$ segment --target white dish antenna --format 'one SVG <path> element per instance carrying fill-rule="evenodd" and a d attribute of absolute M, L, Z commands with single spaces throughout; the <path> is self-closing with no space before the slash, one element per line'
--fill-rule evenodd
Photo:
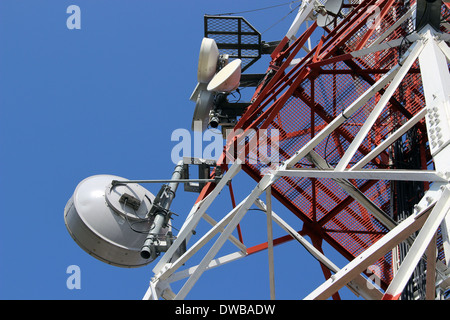
<path fill-rule="evenodd" d="M 344 0 L 328 0 L 325 4 L 324 8 L 318 12 L 317 19 L 317 25 L 321 27 L 325 27 L 329 25 L 335 21 L 339 15 L 342 7 L 343 1 Z"/>
<path fill-rule="evenodd" d="M 233 91 L 239 86 L 241 74 L 241 60 L 237 59 L 228 64 L 228 55 L 221 56 L 216 43 L 214 39 L 207 38 L 203 38 L 200 50 L 197 78 L 198 76 L 198 83 L 190 98 L 190 100 L 196 103 L 192 121 L 192 131 L 204 131 L 208 128 L 210 113 L 214 107 L 214 100 L 216 93 L 221 92 L 227 93 Z"/>
<path fill-rule="evenodd" d="M 209 83 L 207 87 L 207 91 L 222 92 L 230 92 L 234 90 L 239 86 L 241 75 L 241 64 L 242 64 L 240 59 L 236 59 L 229 63 L 216 74 Z"/>
<path fill-rule="evenodd" d="M 192 121 L 192 127 L 191 127 L 193 131 L 206 131 L 209 121 L 209 114 L 213 107 L 214 97 L 214 93 L 204 90 L 200 90 L 197 96 L 196 104 Z"/>
<path fill-rule="evenodd" d="M 199 83 L 208 83 L 215 75 L 220 54 L 219 55 L 219 50 L 216 43 L 214 39 L 208 38 L 203 38 L 201 45 L 199 57 L 198 68 L 198 73 L 197 75 Z"/>
<path fill-rule="evenodd" d="M 71 236 L 83 250 L 98 259 L 109 264 L 121 267 L 137 267 L 149 264 L 153 259 L 143 259 L 140 254 L 141 249 L 153 222 L 153 217 L 147 217 L 155 197 L 146 189 L 136 183 L 112 185 L 113 180 L 125 181 L 126 179 L 110 175 L 96 175 L 83 180 L 78 186 L 66 205 L 64 212 L 65 224 Z M 161 231 L 161 236 L 170 231 L 166 228 Z"/>
<path fill-rule="evenodd" d="M 194 102 L 196 102 L 199 96 L 201 91 L 206 90 L 207 84 L 203 83 L 197 83 L 197 84 L 194 90 L 191 95 L 190 100 Z"/>
<path fill-rule="evenodd" d="M 192 120 L 192 131 L 203 131 L 207 129 L 209 118 L 209 112 L 213 109 L 214 94 L 207 91 L 207 85 L 215 75 L 218 67 L 220 55 L 217 45 L 214 39 L 204 37 L 202 41 L 200 49 L 197 77 L 198 79 L 198 83 L 190 98 L 190 100 L 196 103 L 196 104 Z"/>

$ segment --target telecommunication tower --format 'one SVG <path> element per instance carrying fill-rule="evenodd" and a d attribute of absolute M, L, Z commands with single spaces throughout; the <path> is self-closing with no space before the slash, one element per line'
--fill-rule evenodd
<path fill-rule="evenodd" d="M 304 299 L 339 299 L 339 290 L 345 286 L 366 299 L 448 299 L 450 267 L 450 161 L 450 47 L 450 3 L 439 0 L 398 1 L 394 0 L 304 0 L 285 37 L 280 41 L 265 43 L 256 29 L 242 17 L 205 16 L 205 37 L 200 48 L 198 83 L 191 97 L 195 104 L 192 130 L 203 131 L 208 127 L 221 128 L 225 143 L 223 154 L 215 163 L 200 159 L 184 159 L 175 172 L 170 187 L 163 187 L 159 195 L 146 197 L 158 205 L 151 209 L 144 207 L 142 215 L 130 215 L 118 207 L 126 203 L 137 212 L 145 201 L 145 193 L 131 182 L 117 181 L 110 185 L 106 195 L 123 219 L 129 218 L 142 227 L 160 221 L 158 228 L 137 240 L 141 256 L 135 256 L 131 264 L 143 264 L 142 259 L 152 261 L 159 255 L 145 299 L 184 299 L 205 271 L 268 249 L 271 298 L 275 298 L 273 246 L 296 240 L 318 260 L 327 280 Z M 201 192 L 178 233 L 174 236 L 165 223 L 170 215 L 170 194 L 176 190 L 176 183 L 185 183 L 185 188 Z M 249 246 L 244 244 L 245 234 L 239 224 L 253 206 L 267 214 L 267 241 Z M 224 188 L 229 189 L 234 208 L 221 214 L 219 222 L 212 219 L 206 212 Z M 256 181 L 253 190 L 235 203 L 231 180 L 244 172 Z M 229 94 L 242 86 L 256 88 L 248 103 L 233 103 Z M 323 253 L 322 245 L 325 241 L 349 262 L 340 269 Z M 264 75 L 245 73 L 262 55 L 270 55 L 270 63 Z M 208 221 L 213 227 L 190 243 L 191 237 L 201 219 Z M 198 265 L 183 269 L 183 265 L 205 246 L 209 247 Z M 228 240 L 238 248 L 236 252 L 218 258 L 219 251 Z M 298 231 L 282 217 L 288 214 L 300 220 L 303 228 Z M 201 169 L 198 180 L 189 179 L 188 166 L 197 165 Z M 286 236 L 273 239 L 272 223 L 277 224 L 286 231 Z M 272 197 L 283 205 L 287 212 L 275 213 L 272 208 Z M 178 292 L 173 292 L 171 284 L 176 281 L 185 281 Z M 306 30 L 299 34 L 301 25 Z M 232 235 L 237 230 L 238 238 Z"/>

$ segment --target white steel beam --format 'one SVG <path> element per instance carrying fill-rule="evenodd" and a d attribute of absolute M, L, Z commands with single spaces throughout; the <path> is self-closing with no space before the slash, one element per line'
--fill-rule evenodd
<path fill-rule="evenodd" d="M 396 223 L 391 219 L 363 193 L 351 183 L 346 179 L 334 179 L 335 182 L 342 188 L 352 197 L 357 201 L 367 210 L 373 215 L 389 230 L 393 229 L 395 227 Z M 335 169 L 330 165 L 318 154 L 313 150 L 307 155 L 307 159 L 314 164 L 321 170 L 326 169 L 333 170 L 331 169 Z"/>
<path fill-rule="evenodd" d="M 448 178 L 438 172 L 430 170 L 408 170 L 394 169 L 390 170 L 378 169 L 353 170 L 353 171 L 346 170 L 337 172 L 333 170 L 301 169 L 278 170 L 273 172 L 277 177 L 284 176 L 299 177 L 308 178 L 319 178 L 342 179 L 382 180 L 403 181 L 423 181 L 448 182 Z"/>
<path fill-rule="evenodd" d="M 203 199 L 194 204 L 182 225 L 178 233 L 181 234 L 181 233 L 186 227 L 197 212 L 199 207 L 205 202 L 210 194 Z M 188 233 L 188 236 L 185 238 L 186 242 L 187 243 L 192 235 L 192 233 Z"/>
<path fill-rule="evenodd" d="M 399 65 L 396 65 L 384 75 L 374 84 L 360 96 L 355 101 L 333 120 L 312 139 L 289 159 L 285 161 L 286 168 L 290 168 L 292 167 L 325 139 L 330 134 L 370 100 L 373 96 L 395 77 L 400 67 Z"/>
<path fill-rule="evenodd" d="M 370 46 L 375 46 L 382 42 L 384 40 L 399 26 L 403 23 L 415 13 L 416 7 L 416 3 L 414 3 L 410 8 L 403 16 L 396 20 L 394 24 L 393 24 L 375 40 Z"/>
<path fill-rule="evenodd" d="M 235 237 L 232 235 L 230 235 L 229 240 L 239 249 L 243 252 L 246 252 L 246 246 L 242 243 Z M 203 218 L 213 227 L 214 227 L 218 224 L 217 221 L 216 221 L 206 213 L 204 213 Z M 220 227 L 219 230 L 221 233 L 224 229 L 224 227 Z"/>
<path fill-rule="evenodd" d="M 450 171 L 450 162 L 448 161 L 450 154 L 450 121 L 449 123 L 450 115 L 450 74 L 448 68 L 446 56 L 441 49 L 446 50 L 447 46 L 441 42 L 439 47 L 436 41 L 432 29 L 425 32 L 428 41 L 419 59 L 424 95 L 428 113 L 426 117 L 426 121 L 431 154 L 435 163 L 436 169 L 442 171 Z"/>
<path fill-rule="evenodd" d="M 397 47 L 401 45 L 406 41 L 412 42 L 421 38 L 416 32 L 412 34 L 408 35 L 403 38 L 396 39 L 379 44 L 368 47 L 360 50 L 349 52 L 352 58 L 359 58 L 372 53 L 381 51 Z M 289 66 L 291 67 L 296 65 L 302 61 L 302 58 L 297 58 L 292 60 Z"/>
<path fill-rule="evenodd" d="M 450 61 L 450 49 L 446 43 L 444 42 L 446 41 L 440 41 L 438 44 L 439 47 L 446 57 L 447 61 Z"/>
<path fill-rule="evenodd" d="M 327 268 L 333 272 L 337 272 L 339 269 L 336 265 L 323 254 L 318 250 L 308 241 L 302 236 L 286 222 L 274 212 L 272 210 L 272 219 L 283 229 L 288 233 L 296 240 L 314 257 Z M 265 212 L 267 211 L 267 207 L 262 200 L 258 199 L 254 202 L 259 208 Z"/>
<path fill-rule="evenodd" d="M 385 50 L 400 46 L 400 45 L 406 41 L 412 42 L 420 39 L 419 35 L 415 33 L 406 36 L 399 39 L 396 39 L 379 44 L 375 45 L 371 45 L 370 47 L 355 51 L 350 52 L 353 58 L 363 57 L 364 56 L 371 53 Z"/>
<path fill-rule="evenodd" d="M 245 257 L 248 255 L 242 251 L 238 251 L 218 258 L 213 259 L 208 265 L 205 270 L 206 271 L 240 259 Z M 177 272 L 173 274 L 167 279 L 170 283 L 178 281 L 191 276 L 195 271 L 198 267 L 198 265 Z"/>
<path fill-rule="evenodd" d="M 337 273 L 340 269 L 334 263 L 302 236 L 286 222 L 274 212 L 272 210 L 272 219 L 284 230 L 296 240 L 317 260 L 332 272 Z M 379 289 L 374 286 L 371 281 L 358 274 L 354 279 L 347 284 L 350 290 L 363 297 L 368 300 L 381 300 L 382 294 Z M 267 207 L 261 199 L 257 199 L 255 203 L 259 208 L 265 212 Z M 368 290 L 369 286 L 374 289 Z"/>
<path fill-rule="evenodd" d="M 397 140 L 404 134 L 424 117 L 427 111 L 425 107 L 400 127 L 386 139 L 370 152 L 363 158 L 357 163 L 349 169 L 350 171 L 363 168 L 365 165 L 378 155 L 389 146 Z"/>
<path fill-rule="evenodd" d="M 149 284 L 149 287 L 142 300 L 158 300 L 159 298 L 159 297 L 156 291 L 156 284 L 152 279 Z"/>
<path fill-rule="evenodd" d="M 427 248 L 438 229 L 439 226 L 444 218 L 450 210 L 450 190 L 448 186 L 445 186 L 440 198 L 431 212 L 402 263 L 396 275 L 390 284 L 383 297 L 383 299 L 398 299 L 416 266 Z"/>
<path fill-rule="evenodd" d="M 450 125 L 449 121 L 450 117 L 450 97 L 450 74 L 448 70 L 447 59 L 441 48 L 446 49 L 446 45 L 441 42 L 439 47 L 434 37 L 433 31 L 430 30 L 425 33 L 428 41 L 419 59 L 424 94 L 428 112 L 426 119 L 428 133 L 428 137 L 430 144 L 430 151 L 435 163 L 437 170 L 446 171 L 450 171 L 450 165 L 448 159 L 450 155 L 450 148 L 446 148 L 450 143 Z M 442 156 L 440 154 L 445 150 Z"/>
<path fill-rule="evenodd" d="M 273 239 L 272 216 L 272 208 L 271 189 L 270 185 L 266 190 L 266 199 L 267 207 L 266 205 L 267 227 L 268 250 L 269 273 L 270 293 L 270 299 L 275 301 L 275 283 L 274 260 Z"/>
<path fill-rule="evenodd" d="M 290 40 L 294 40 L 297 33 L 300 27 L 303 23 L 308 17 L 311 13 L 314 8 L 314 6 L 316 2 L 316 0 L 305 0 L 301 5 L 297 14 L 286 35 L 286 37 Z"/>
<path fill-rule="evenodd" d="M 157 277 L 162 280 L 165 280 L 179 268 L 199 250 L 207 243 L 217 234 L 224 231 L 224 227 L 229 223 L 236 213 L 238 211 L 248 198 L 247 197 L 239 204 L 234 208 L 226 215 L 212 228 L 201 238 L 194 244 L 180 257 L 175 261 L 168 266 L 168 268 L 164 269 L 161 273 L 157 274 Z"/>
<path fill-rule="evenodd" d="M 208 196 L 204 202 L 199 206 L 198 210 L 194 213 L 188 223 L 184 225 L 182 229 L 177 236 L 177 238 L 174 242 L 169 248 L 167 252 L 163 255 L 157 265 L 154 267 L 153 272 L 156 274 L 160 272 L 161 270 L 170 260 L 176 252 L 183 242 L 192 231 L 198 223 L 202 216 L 206 211 L 209 207 L 213 201 L 218 195 L 225 185 L 240 171 L 242 162 L 238 159 L 236 159 L 235 163 L 230 167 L 224 176 Z"/>
<path fill-rule="evenodd" d="M 411 215 L 367 249 L 350 262 L 332 277 L 322 284 L 305 298 L 305 300 L 320 300 L 327 299 L 344 285 L 354 278 L 379 259 L 395 246 L 407 238 L 424 224 L 435 202 L 434 202 L 422 210 Z"/>
<path fill-rule="evenodd" d="M 427 248 L 426 252 L 425 252 L 427 259 L 426 283 L 426 300 L 435 300 L 436 294 L 436 264 L 437 250 L 436 246 L 437 242 L 437 234 L 436 232 L 433 238 Z"/>
<path fill-rule="evenodd" d="M 179 291 L 175 299 L 184 299 L 203 273 L 211 261 L 216 255 L 230 235 L 255 201 L 265 190 L 269 186 L 277 179 L 273 176 L 267 173 L 260 181 L 255 188 L 246 199 L 217 240 L 204 257 L 197 268 Z"/>
<path fill-rule="evenodd" d="M 377 119 L 394 93 L 397 88 L 421 52 L 424 46 L 422 40 L 418 40 L 410 47 L 405 55 L 407 55 L 398 72 L 376 105 L 371 112 L 341 159 L 335 169 L 337 171 L 343 171 L 347 166 Z"/>
<path fill-rule="evenodd" d="M 427 111 L 426 122 L 430 148 L 436 170 L 444 172 L 450 172 L 450 86 L 450 75 L 447 64 L 450 59 L 450 49 L 444 41 L 437 41 L 436 38 L 442 38 L 442 34 L 436 34 L 434 30 L 427 25 L 424 29 L 425 36 L 428 41 L 424 49 L 419 58 L 423 88 Z M 450 267 L 450 217 L 446 216 L 442 222 L 441 228 L 442 234 L 446 265 Z"/>
<path fill-rule="evenodd" d="M 447 215 L 444 219 L 441 225 L 441 232 L 443 243 L 444 252 L 445 258 L 445 263 L 447 267 L 450 267 L 450 219 L 450 215 Z"/>

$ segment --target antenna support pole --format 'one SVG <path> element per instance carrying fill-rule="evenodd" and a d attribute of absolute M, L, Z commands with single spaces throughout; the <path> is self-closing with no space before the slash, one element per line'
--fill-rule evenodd
<path fill-rule="evenodd" d="M 124 184 L 137 183 L 141 184 L 142 183 L 169 183 L 167 182 L 174 183 L 183 183 L 200 182 L 204 183 L 211 182 L 217 182 L 217 179 L 155 179 L 151 180 L 127 180 L 125 181 L 113 180 L 112 183 L 113 186 L 120 184 Z"/>
<path fill-rule="evenodd" d="M 175 196 L 176 191 L 178 187 L 179 181 L 182 175 L 183 165 L 183 161 L 180 161 L 175 168 L 172 177 L 171 182 L 167 185 L 162 186 L 154 202 L 154 208 L 156 208 L 154 214 L 155 216 L 152 227 L 141 249 L 140 253 L 142 258 L 147 259 L 151 258 L 154 259 L 159 255 L 158 247 L 160 242 L 158 238 L 162 228 L 166 226 L 171 214 L 169 210 L 171 204 Z"/>

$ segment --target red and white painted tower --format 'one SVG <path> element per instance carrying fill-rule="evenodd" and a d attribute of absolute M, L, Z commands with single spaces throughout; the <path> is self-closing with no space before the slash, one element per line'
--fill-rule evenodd
<path fill-rule="evenodd" d="M 269 253 L 271 298 L 275 297 L 272 247 L 293 240 L 298 241 L 318 260 L 327 280 L 305 299 L 339 298 L 338 290 L 346 285 L 366 299 L 442 299 L 449 284 L 448 273 L 450 254 L 449 232 L 450 228 L 450 161 L 450 77 L 448 65 L 450 58 L 450 23 L 446 20 L 450 13 L 450 4 L 439 1 L 352 0 L 341 2 L 305 0 L 286 35 L 278 44 L 265 44 L 264 49 L 245 41 L 245 37 L 257 37 L 257 33 L 243 20 L 236 24 L 236 46 L 218 44 L 220 50 L 241 59 L 244 72 L 253 59 L 245 53 L 254 50 L 267 50 L 272 58 L 266 72 L 260 76 L 242 74 L 241 82 L 256 78 L 254 94 L 249 104 L 236 106 L 240 111 L 230 115 L 238 122 L 229 122 L 221 128 L 234 128 L 226 141 L 224 152 L 217 163 L 225 172 L 219 181 L 206 184 L 173 244 L 154 268 L 154 275 L 145 298 L 184 299 L 205 270 L 267 249 Z M 253 205 L 267 213 L 267 241 L 260 244 L 244 244 L 245 230 L 240 230 L 239 223 Z M 220 221 L 213 221 L 205 212 L 223 188 L 230 188 L 234 209 L 222 212 Z M 247 195 L 240 195 L 237 204 L 229 182 L 243 171 L 255 180 L 255 188 Z M 212 227 L 194 243 L 188 243 L 186 253 L 175 257 L 176 250 L 186 243 L 202 217 L 212 223 Z M 278 200 L 290 214 L 302 221 L 302 230 L 296 230 L 272 209 L 272 197 Z M 322 245 L 325 241 L 348 260 L 348 265 L 340 269 L 323 253 Z M 178 269 L 208 242 L 211 246 L 199 264 L 184 271 Z M 232 241 L 239 250 L 218 259 L 217 253 L 227 240 Z M 286 236 L 272 239 L 272 221 L 286 230 Z M 186 281 L 178 293 L 173 292 L 169 283 L 182 279 Z M 368 272 L 368 267 L 378 280 L 378 287 L 368 286 L 373 278 Z M 217 31 L 206 35 L 217 39 L 227 32 Z M 227 104 L 223 116 L 233 112 L 233 104 Z M 299 26 L 307 26 L 302 34 L 298 34 Z M 316 47 L 307 44 L 314 36 Z M 231 235 L 237 228 L 238 238 Z M 259 198 L 265 194 L 265 203 Z"/>

